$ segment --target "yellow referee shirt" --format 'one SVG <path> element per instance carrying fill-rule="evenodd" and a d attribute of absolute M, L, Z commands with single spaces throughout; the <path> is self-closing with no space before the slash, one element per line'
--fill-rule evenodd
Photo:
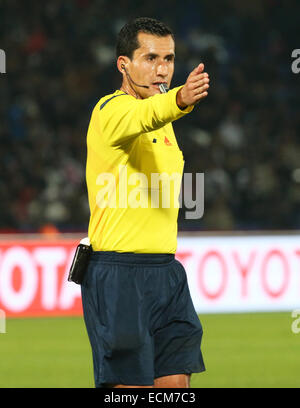
<path fill-rule="evenodd" d="M 180 87 L 176 87 L 165 94 L 160 94 L 141 100 L 137 99 L 118 90 L 113 94 L 103 97 L 96 105 L 92 113 L 87 136 L 87 156 L 86 177 L 90 210 L 89 237 L 93 250 L 144 253 L 175 253 L 177 245 L 177 221 L 179 206 L 178 200 L 184 163 L 183 156 L 176 140 L 171 122 L 190 112 L 193 106 L 182 110 L 176 105 L 176 95 Z"/>

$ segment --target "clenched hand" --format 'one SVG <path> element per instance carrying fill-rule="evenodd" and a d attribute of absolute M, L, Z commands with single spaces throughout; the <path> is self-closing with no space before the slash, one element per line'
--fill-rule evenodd
<path fill-rule="evenodd" d="M 205 72 L 203 72 L 204 68 L 204 64 L 200 63 L 189 75 L 185 84 L 178 92 L 176 97 L 176 101 L 179 108 L 184 109 L 188 106 L 195 105 L 201 100 L 205 98 L 208 94 L 207 89 L 208 91 L 209 85 L 209 75 Z"/>

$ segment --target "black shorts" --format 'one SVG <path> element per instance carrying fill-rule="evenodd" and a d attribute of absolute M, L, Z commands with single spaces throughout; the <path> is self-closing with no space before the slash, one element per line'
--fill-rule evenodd
<path fill-rule="evenodd" d="M 84 318 L 92 349 L 95 383 L 96 387 L 102 387 L 106 384 L 141 385 L 153 385 L 154 379 L 163 376 L 178 374 L 188 374 L 205 371 L 201 350 L 202 327 L 193 305 L 188 287 L 186 273 L 181 263 L 171 254 L 142 254 L 107 252 L 93 252 L 82 286 L 82 298 Z"/>

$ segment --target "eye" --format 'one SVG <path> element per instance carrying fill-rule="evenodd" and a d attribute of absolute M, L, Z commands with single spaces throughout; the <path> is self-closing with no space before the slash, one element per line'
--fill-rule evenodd
<path fill-rule="evenodd" d="M 174 60 L 174 56 L 167 56 L 166 59 L 168 62 L 172 62 Z"/>
<path fill-rule="evenodd" d="M 155 59 L 155 56 L 151 55 L 150 54 L 147 58 L 147 60 L 152 61 Z"/>

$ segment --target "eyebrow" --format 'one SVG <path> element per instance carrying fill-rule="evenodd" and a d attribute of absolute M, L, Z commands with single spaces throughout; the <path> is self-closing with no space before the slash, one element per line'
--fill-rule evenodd
<path fill-rule="evenodd" d="M 150 53 L 152 52 L 145 54 L 145 57 L 150 57 L 148 56 L 155 57 L 159 57 L 159 55 L 155 53 Z M 167 55 L 163 58 L 167 58 L 170 57 L 175 58 L 175 53 L 172 53 Z"/>

